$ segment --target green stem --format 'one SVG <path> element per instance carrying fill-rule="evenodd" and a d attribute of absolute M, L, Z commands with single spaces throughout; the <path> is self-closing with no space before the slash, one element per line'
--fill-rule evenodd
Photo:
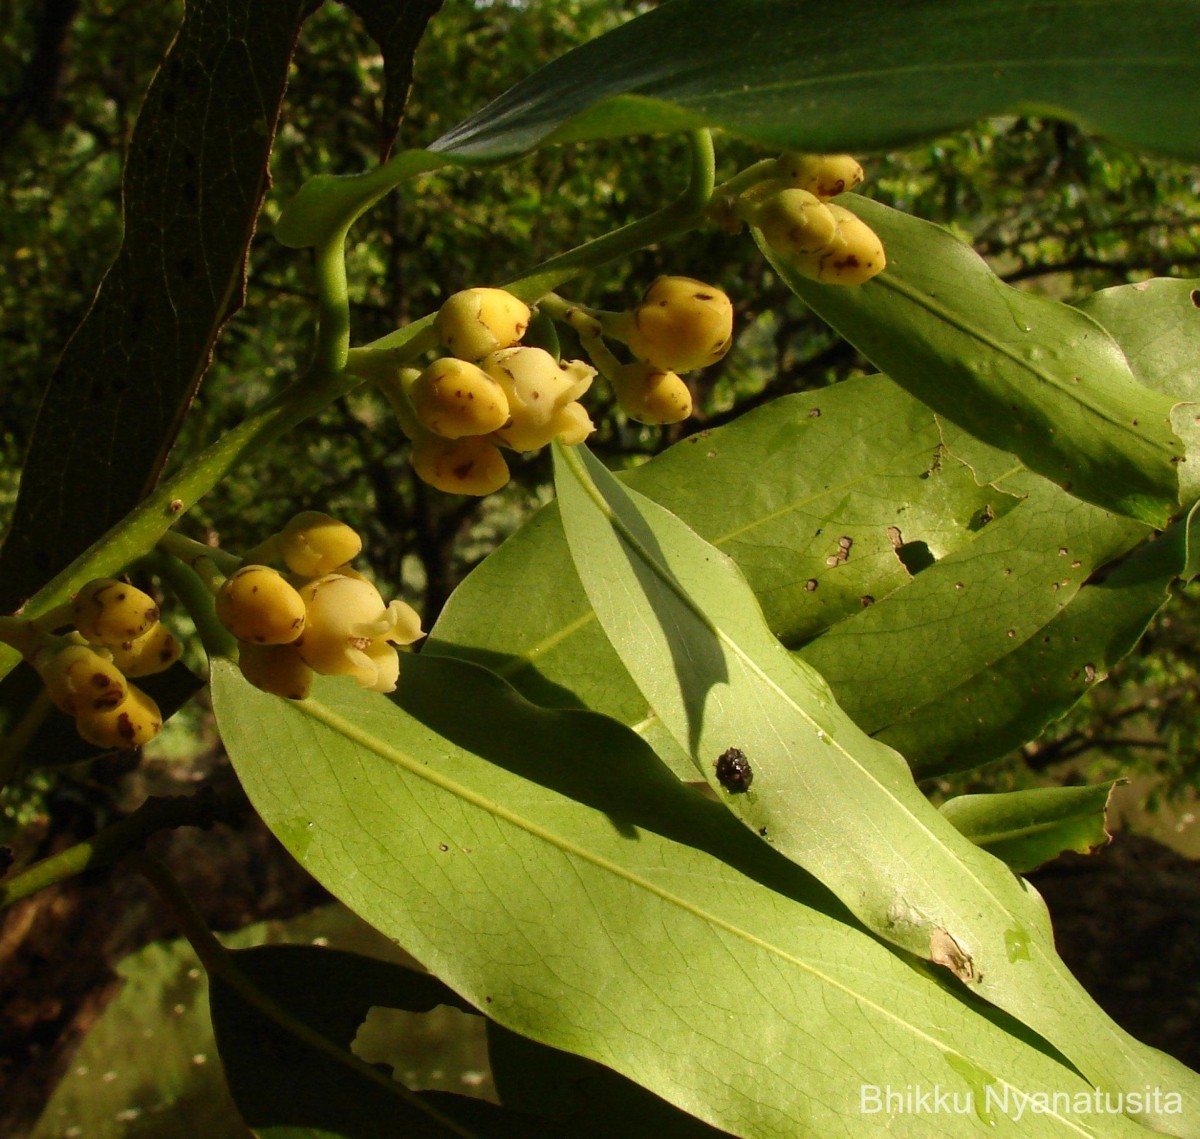
<path fill-rule="evenodd" d="M 39 649 L 51 643 L 53 639 L 49 634 L 42 632 L 34 622 L 22 618 L 7 616 L 0 616 L 0 641 L 15 650 L 27 659 L 31 659 Z"/>
<path fill-rule="evenodd" d="M 228 805 L 210 794 L 164 797 L 152 796 L 125 818 L 101 830 L 94 836 L 30 866 L 0 884 L 0 910 L 50 885 L 67 880 L 85 871 L 111 864 L 142 846 L 147 838 L 158 831 L 186 826 L 210 827 L 214 822 L 231 816 Z"/>
<path fill-rule="evenodd" d="M 366 1063 L 295 1016 L 259 987 L 238 966 L 234 957 L 217 939 L 180 885 L 163 864 L 149 855 L 142 853 L 134 856 L 132 862 L 151 884 L 174 915 L 183 933 L 210 977 L 225 985 L 250 1007 L 300 1042 L 339 1066 L 372 1083 L 453 1135 L 466 1139 L 476 1139 L 475 1133 L 462 1127 L 423 1098 Z"/>
<path fill-rule="evenodd" d="M 553 292 L 548 292 L 538 300 L 538 310 L 556 320 L 569 326 L 584 339 L 594 338 L 603 334 L 603 317 L 615 317 L 620 314 L 610 313 L 570 301 Z"/>
<path fill-rule="evenodd" d="M 714 187 L 713 199 L 727 199 L 738 195 L 747 189 L 775 175 L 777 168 L 778 158 L 761 159 L 726 181 Z"/>
<path fill-rule="evenodd" d="M 210 546 L 173 531 L 168 531 L 157 543 L 158 549 L 184 562 L 196 571 L 207 583 L 214 579 L 218 588 L 221 582 L 215 578 L 231 575 L 242 566 L 244 560 L 217 547 Z"/>
<path fill-rule="evenodd" d="M 315 248 L 315 284 L 318 301 L 317 339 L 310 375 L 313 382 L 319 382 L 319 378 L 337 376 L 344 370 L 349 349 L 350 329 L 349 295 L 345 259 L 345 245 L 349 226 L 337 230 Z"/>
<path fill-rule="evenodd" d="M 401 369 L 411 364 L 424 353 L 437 348 L 438 340 L 433 328 L 434 314 L 429 315 L 366 346 L 349 349 L 346 368 L 347 374 L 374 382 L 387 381 Z"/>
<path fill-rule="evenodd" d="M 399 425 L 406 436 L 414 442 L 432 434 L 419 421 L 408 393 L 408 382 L 418 374 L 414 369 L 402 369 L 384 378 L 379 378 L 374 381 L 375 386 L 388 402 Z"/>
<path fill-rule="evenodd" d="M 146 557 L 147 564 L 160 575 L 183 604 L 192 618 L 210 661 L 217 656 L 237 660 L 237 641 L 219 621 L 216 614 L 211 585 L 192 564 L 158 548 Z M 203 569 L 205 556 L 200 555 L 195 559 Z M 207 547 L 201 547 L 207 553 L 213 552 Z"/>

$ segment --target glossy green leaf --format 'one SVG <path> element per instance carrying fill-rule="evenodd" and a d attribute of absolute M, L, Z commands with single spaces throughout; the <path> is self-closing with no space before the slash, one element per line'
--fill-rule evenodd
<path fill-rule="evenodd" d="M 750 828 L 827 885 L 873 933 L 910 952 L 945 966 L 969 987 L 1037 1031 L 1098 1085 L 1128 1091 L 1163 1080 L 1184 1091 L 1190 1114 L 1200 1109 L 1200 1078 L 1130 1039 L 1094 1004 L 1057 957 L 1044 905 L 1030 886 L 954 830 L 918 791 L 901 756 L 863 733 L 836 703 L 820 675 L 782 648 L 763 620 L 755 597 L 730 560 L 654 502 L 623 487 L 583 448 L 556 448 L 556 487 L 574 563 L 606 634 L 662 723 L 688 751 L 718 797 Z M 1157 1125 L 1178 1128 L 1180 1123 L 1159 1114 Z M 1018 942 L 1029 956 L 1013 955 Z"/>
<path fill-rule="evenodd" d="M 1103 290 L 1086 298 L 1077 306 L 1105 326 L 1122 348 L 1135 375 L 1143 384 L 1172 398 L 1188 402 L 1175 406 L 1172 415 L 1173 428 L 1186 443 L 1186 457 L 1179 469 L 1183 502 L 1189 502 L 1200 496 L 1200 405 L 1200 373 L 1195 364 L 1200 355 L 1200 279 L 1182 280 L 1158 279 Z"/>
<path fill-rule="evenodd" d="M 913 571 L 973 541 L 989 520 L 1002 519 L 1019 500 L 1010 493 L 978 484 L 971 469 L 947 453 L 931 412 L 884 377 L 867 377 L 823 391 L 779 399 L 725 427 L 693 436 L 625 476 L 629 484 L 663 503 L 709 541 L 733 557 L 757 594 L 773 632 L 788 644 L 799 644 L 861 609 L 866 597 L 878 600 L 905 586 Z M 474 659 L 501 673 L 532 699 L 547 706 L 590 706 L 640 728 L 682 776 L 695 778 L 691 762 L 663 730 L 646 721 L 647 706 L 597 625 L 570 561 L 555 507 L 551 506 L 494 554 L 452 595 L 424 650 Z M 510 604 L 536 581 L 554 581 L 533 606 Z"/>
<path fill-rule="evenodd" d="M 314 177 L 287 207 L 276 233 L 285 244 L 300 248 L 330 237 L 405 177 L 410 163 L 487 163 L 511 159 L 552 143 L 718 127 L 773 147 L 814 151 L 868 150 L 907 145 L 1009 110 L 1069 117 L 1127 144 L 1182 157 L 1200 157 L 1200 135 L 1186 92 L 1200 92 L 1200 67 L 1189 45 L 1200 33 L 1200 15 L 1187 0 L 1144 0 L 1133 10 L 1102 0 L 1070 0 L 1033 13 L 1022 0 L 972 0 L 949 7 L 937 0 L 917 0 L 897 8 L 859 0 L 824 9 L 776 0 L 672 0 L 555 60 L 435 141 L 426 152 L 411 152 L 365 174 Z"/>
<path fill-rule="evenodd" d="M 423 656 L 407 657 L 395 703 L 338 680 L 319 680 L 312 699 L 292 704 L 251 689 L 228 662 L 215 661 L 213 691 L 218 721 L 240 779 L 256 808 L 289 849 L 318 880 L 383 933 L 398 940 L 460 994 L 507 1028 L 552 1046 L 597 1059 L 683 1109 L 737 1135 L 929 1136 L 926 1117 L 862 1113 L 862 1085 L 903 1087 L 938 1077 L 945 1086 L 978 1096 L 979 1111 L 938 1120 L 946 1135 L 1135 1135 L 1144 1133 L 1123 1116 L 1028 1114 L 1021 1120 L 986 1101 L 986 1088 L 1087 1090 L 1088 1084 L 1028 1039 L 1010 1019 L 974 1002 L 940 973 L 893 952 L 858 927 L 826 890 L 739 825 L 723 808 L 679 784 L 631 732 L 603 716 L 535 708 L 493 675 L 464 662 Z"/>
<path fill-rule="evenodd" d="M 1177 468 L 1184 446 L 1171 427 L 1172 400 L 1137 383 L 1118 345 L 1094 319 L 1071 307 L 1009 287 L 971 249 L 944 229 L 852 194 L 840 199 L 880 235 L 888 254 L 888 267 L 878 277 L 858 287 L 830 286 L 805 278 L 763 248 L 789 287 L 882 370 L 943 417 L 989 443 L 1017 456 L 1027 466 L 1085 501 L 1160 526 L 1176 511 L 1180 495 Z"/>
<path fill-rule="evenodd" d="M 960 832 L 1019 873 L 1028 872 L 1068 850 L 1086 854 L 1106 844 L 1111 838 L 1106 826 L 1106 810 L 1115 782 L 1083 787 L 1048 787 L 1003 793 L 962 795 L 952 798 L 940 806 L 941 812 Z"/>
<path fill-rule="evenodd" d="M 1194 515 L 1151 543 L 1138 547 L 1107 574 L 1081 588 L 1059 614 L 1023 641 L 928 702 L 910 709 L 876 732 L 876 737 L 903 752 L 918 779 L 976 767 L 1001 757 L 1039 735 L 1046 725 L 1063 715 L 1089 688 L 1105 679 L 1113 664 L 1133 649 L 1156 612 L 1168 600 L 1172 580 L 1195 574 L 1196 541 L 1187 539 Z"/>
<path fill-rule="evenodd" d="M 940 730 L 933 707 L 959 689 L 972 714 L 975 696 L 988 699 L 990 670 L 1020 647 L 1044 634 L 1044 628 L 1067 607 L 1093 571 L 1142 540 L 1149 532 L 1145 526 L 1080 501 L 1043 480 L 1027 474 L 1004 485 L 1023 487 L 1027 496 L 1020 506 L 984 529 L 970 545 L 957 550 L 915 578 L 908 586 L 835 626 L 800 650 L 800 656 L 828 681 L 841 705 L 864 730 L 875 735 L 905 717 L 928 722 L 932 731 Z"/>
<path fill-rule="evenodd" d="M 1132 6 L 1097 0 L 1072 0 L 1032 9 L 1020 0 L 915 0 L 898 6 L 855 0 L 828 7 L 797 4 L 789 0 L 673 0 L 553 62 L 439 139 L 434 148 L 476 161 L 507 159 L 549 142 L 661 132 L 705 125 L 717 126 L 777 147 L 827 151 L 879 149 L 903 145 L 1011 110 L 1075 117 L 1089 128 L 1131 145 L 1183 157 L 1200 157 L 1200 129 L 1191 110 L 1200 87 L 1200 63 L 1192 49 L 1200 37 L 1200 11 L 1186 0 L 1147 0 Z"/>
<path fill-rule="evenodd" d="M 1143 384 L 1176 399 L 1193 400 L 1200 398 L 1200 375 L 1195 364 L 1200 354 L 1200 279 L 1158 279 L 1101 290 L 1079 302 L 1078 307 L 1103 325 L 1120 345 L 1134 374 Z"/>
<path fill-rule="evenodd" d="M 488 1136 L 534 1139 L 540 1134 L 530 1121 L 485 1102 L 449 1093 L 412 1093 L 351 1058 L 349 1047 L 372 1005 L 381 1005 L 421 1012 L 458 998 L 436 979 L 392 964 L 340 951 L 301 946 L 273 946 L 234 952 L 234 965 L 256 990 L 339 1049 L 344 1059 L 339 1063 L 247 1000 L 243 992 L 218 976 L 210 977 L 210 1004 L 214 1031 L 231 1092 L 245 1121 L 264 1139 L 314 1134 L 359 1139 L 389 1139 L 399 1133 L 418 1139 L 467 1139 Z"/>
<path fill-rule="evenodd" d="M 297 31 L 308 7 L 303 0 L 208 0 L 187 5 L 183 24 L 147 93 L 129 148 L 122 189 L 124 236 L 118 255 L 49 379 L 35 427 L 8 536 L 0 555 L 0 611 L 9 612 L 125 515 L 153 486 L 209 360 L 219 328 L 240 307 L 246 257 L 267 180 L 267 164 Z M 47 344 L 48 360 L 60 347 Z"/>
<path fill-rule="evenodd" d="M 1197 543 L 1191 536 L 1194 514 L 1148 545 L 1135 549 L 1110 572 L 1080 589 L 1053 620 L 1006 652 L 997 651 L 982 669 L 967 669 L 935 699 L 913 706 L 875 733 L 903 753 L 919 778 L 975 767 L 1001 757 L 1039 734 L 1044 727 L 1067 711 L 1090 687 L 1104 679 L 1114 663 L 1131 650 L 1168 597 L 1171 581 L 1195 575 Z M 1115 337 L 1140 382 L 1177 400 L 1200 398 L 1200 374 L 1194 364 L 1200 353 L 1200 310 L 1196 306 L 1196 282 L 1158 280 L 1101 291 L 1080 304 Z M 952 452 L 978 469 L 982 445 L 960 434 L 946 438 Z M 1183 434 L 1195 420 L 1196 406 L 1185 403 L 1176 406 L 1172 419 Z M 1200 465 L 1194 443 L 1189 443 L 1187 461 L 1179 467 L 1185 486 L 1197 476 L 1183 474 Z M 1064 529 L 1060 540 L 1067 545 L 1075 538 Z"/>

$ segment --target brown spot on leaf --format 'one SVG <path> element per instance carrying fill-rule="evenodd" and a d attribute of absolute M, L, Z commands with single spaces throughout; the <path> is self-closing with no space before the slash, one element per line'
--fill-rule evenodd
<path fill-rule="evenodd" d="M 972 957 L 947 930 L 935 927 L 930 938 L 930 959 L 933 963 L 947 968 L 961 980 L 968 983 L 978 980 Z"/>

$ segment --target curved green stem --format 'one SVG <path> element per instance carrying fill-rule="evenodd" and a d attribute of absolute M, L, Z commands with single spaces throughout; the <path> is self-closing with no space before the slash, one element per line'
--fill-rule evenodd
<path fill-rule="evenodd" d="M 556 320 L 569 326 L 583 338 L 595 338 L 603 333 L 603 317 L 614 317 L 619 314 L 606 312 L 569 301 L 553 292 L 548 292 L 538 300 L 538 310 Z"/>
<path fill-rule="evenodd" d="M 745 168 L 729 179 L 714 188 L 713 197 L 723 199 L 734 197 L 751 187 L 775 175 L 778 165 L 778 158 L 761 159 Z"/>
<path fill-rule="evenodd" d="M 318 1052 L 328 1060 L 379 1087 L 450 1134 L 466 1139 L 475 1139 L 475 1133 L 464 1128 L 444 1114 L 422 1097 L 377 1070 L 291 1013 L 277 1001 L 261 989 L 238 967 L 235 957 L 217 939 L 178 882 L 161 862 L 146 854 L 137 854 L 131 861 L 151 884 L 172 913 L 210 978 L 218 981 L 233 991 L 237 997 L 303 1045 Z"/>
<path fill-rule="evenodd" d="M 157 543 L 158 549 L 186 563 L 208 581 L 214 576 L 229 576 L 240 568 L 244 560 L 217 547 L 210 546 L 173 531 L 168 531 Z"/>
<path fill-rule="evenodd" d="M 237 641 L 217 619 L 211 586 L 202 573 L 207 554 L 212 552 L 206 547 L 202 547 L 207 553 L 195 556 L 200 566 L 199 572 L 190 561 L 182 560 L 176 555 L 157 549 L 145 557 L 145 562 L 160 575 L 183 604 L 192 618 L 210 661 L 215 655 L 237 660 Z"/>
<path fill-rule="evenodd" d="M 350 337 L 350 319 L 349 298 L 345 258 L 345 244 L 349 226 L 332 232 L 328 238 L 317 245 L 315 252 L 315 284 L 318 301 L 317 338 L 309 382 L 317 382 L 321 379 L 338 375 L 345 369 Z"/>

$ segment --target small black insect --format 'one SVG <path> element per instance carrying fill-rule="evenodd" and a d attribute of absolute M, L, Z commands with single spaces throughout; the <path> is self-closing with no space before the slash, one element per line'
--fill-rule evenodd
<path fill-rule="evenodd" d="M 753 771 L 745 754 L 737 747 L 730 747 L 720 755 L 715 764 L 716 777 L 723 788 L 730 793 L 743 793 L 748 790 L 753 780 Z"/>

